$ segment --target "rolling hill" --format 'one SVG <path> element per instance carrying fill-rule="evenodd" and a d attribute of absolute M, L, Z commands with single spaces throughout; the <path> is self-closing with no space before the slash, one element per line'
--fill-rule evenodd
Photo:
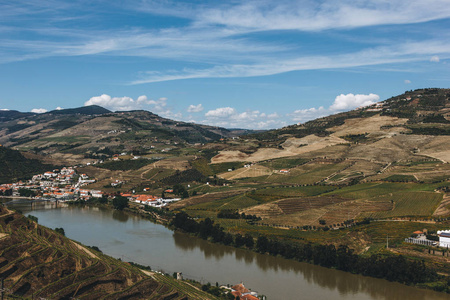
<path fill-rule="evenodd" d="M 67 161 L 72 162 L 86 158 L 97 158 L 107 156 L 113 153 L 129 152 L 142 153 L 154 148 L 167 151 L 182 148 L 187 144 L 204 143 L 239 134 L 252 133 L 252 131 L 238 129 L 234 130 L 211 126 L 169 120 L 147 111 L 112 112 L 96 105 L 72 109 L 56 110 L 41 114 L 23 113 L 12 111 L 0 111 L 0 143 L 5 146 L 50 156 L 63 162 Z"/>

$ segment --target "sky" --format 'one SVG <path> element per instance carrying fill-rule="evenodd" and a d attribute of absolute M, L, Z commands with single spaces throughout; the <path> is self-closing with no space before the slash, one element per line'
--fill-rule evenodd
<path fill-rule="evenodd" d="M 0 110 L 15 110 L 42 113 L 50 110 L 96 104 L 114 111 L 144 109 L 171 119 L 234 128 L 264 129 L 279 128 L 381 101 L 409 90 L 431 87 L 450 88 L 450 0 L 274 0 L 188 1 L 154 0 L 101 1 L 15 0 L 0 2 Z"/>

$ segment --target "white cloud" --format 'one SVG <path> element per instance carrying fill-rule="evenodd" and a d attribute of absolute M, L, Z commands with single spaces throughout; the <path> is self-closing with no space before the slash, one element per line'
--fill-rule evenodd
<path fill-rule="evenodd" d="M 221 107 L 223 108 L 219 108 L 212 110 L 209 111 L 204 115 L 208 118 L 226 118 L 236 114 L 236 110 L 234 108 L 228 107 Z"/>
<path fill-rule="evenodd" d="M 325 116 L 329 114 L 330 114 L 329 110 L 324 109 L 322 106 L 318 108 L 314 108 L 295 110 L 293 113 L 289 114 L 289 115 L 293 121 L 298 122 L 303 122 Z"/>
<path fill-rule="evenodd" d="M 47 112 L 47 109 L 41 108 L 35 108 L 31 110 L 31 112 L 41 114 L 39 113 L 43 113 Z"/>
<path fill-rule="evenodd" d="M 126 97 L 112 97 L 106 94 L 103 94 L 100 96 L 93 97 L 84 103 L 85 106 L 94 105 L 98 105 L 114 111 L 122 111 L 139 110 L 147 108 L 152 110 L 153 112 L 158 113 L 164 112 L 166 105 L 167 98 L 160 98 L 156 100 L 149 100 L 146 95 L 139 96 L 135 101 L 133 98 L 125 96 Z"/>
<path fill-rule="evenodd" d="M 63 108 L 58 106 L 57 108 L 56 106 L 56 110 L 63 110 Z"/>
<path fill-rule="evenodd" d="M 0 111 L 9 111 L 11 110 L 7 109 L 3 108 L 5 109 L 0 109 Z"/>
<path fill-rule="evenodd" d="M 377 95 L 372 93 L 368 95 L 358 94 L 355 95 L 351 93 L 346 95 L 342 94 L 336 97 L 334 103 L 328 108 L 332 111 L 337 111 L 348 110 L 363 106 L 367 106 L 379 101 L 380 97 Z"/>
<path fill-rule="evenodd" d="M 327 0 L 318 2 L 314 0 L 298 1 L 294 0 L 271 2 L 273 1 L 235 1 L 231 4 L 197 11 L 199 24 L 219 24 L 224 26 L 260 30 L 290 30 L 315 31 L 344 28 L 344 29 L 368 26 L 394 24 L 407 24 L 425 22 L 450 17 L 450 9 L 446 0 L 430 0 L 426 2 L 420 0 L 374 1 L 363 1 L 343 0 L 339 1 Z"/>
<path fill-rule="evenodd" d="M 186 70 L 181 66 L 178 71 L 165 70 L 159 73 L 152 72 L 134 80 L 132 84 L 192 78 L 262 76 L 298 70 L 353 67 L 412 61 L 426 61 L 431 55 L 443 59 L 450 57 L 448 33 L 438 27 L 435 39 L 424 38 L 424 34 L 429 34 L 426 27 L 418 34 L 405 33 L 405 39 L 391 39 L 387 34 L 383 42 L 373 40 L 360 42 L 375 45 L 362 51 L 348 51 L 339 55 L 309 55 L 313 52 L 303 43 L 291 43 L 285 40 L 271 42 L 258 37 L 259 34 L 276 30 L 293 30 L 319 33 L 324 30 L 342 30 L 379 25 L 412 24 L 450 18 L 450 7 L 447 0 L 399 0 L 393 1 L 377 0 L 343 1 L 323 0 L 319 2 L 312 0 L 257 1 L 253 0 L 227 1 L 211 4 L 181 3 L 177 1 L 151 1 L 131 0 L 115 5 L 122 10 L 139 10 L 145 13 L 182 17 L 186 20 L 185 25 L 159 28 L 121 28 L 96 30 L 84 27 L 82 21 L 75 29 L 70 22 L 60 22 L 78 18 L 95 18 L 104 11 L 94 10 L 87 16 L 74 9 L 68 4 L 47 5 L 32 1 L 35 5 L 24 5 L 17 1 L 12 1 L 0 16 L 15 19 L 19 14 L 24 26 L 12 25 L 4 29 L 7 33 L 0 40 L 4 50 L 0 58 L 0 62 L 35 59 L 45 57 L 91 55 L 102 54 L 114 56 L 141 57 L 175 59 L 180 62 L 206 62 L 213 67 L 200 70 Z M 61 8 L 58 14 L 46 14 L 48 6 Z M 348 37 L 343 32 L 343 43 Z M 15 34 L 23 31 L 28 35 Z M 21 40 L 10 36 L 21 36 Z M 25 36 L 34 37 L 27 40 Z"/>
<path fill-rule="evenodd" d="M 187 110 L 187 112 L 194 113 L 203 111 L 204 109 L 202 105 L 203 104 L 199 104 L 197 105 L 190 105 Z"/>
<path fill-rule="evenodd" d="M 48 111 L 44 108 L 34 108 L 30 111 L 38 114 L 42 114 L 47 112 Z"/>
<path fill-rule="evenodd" d="M 239 128 L 262 129 L 280 128 L 287 125 L 284 119 L 280 117 L 276 112 L 268 115 L 257 110 L 250 110 L 243 112 L 238 112 L 235 108 L 229 107 L 222 107 L 206 112 L 205 115 L 206 119 L 201 122 L 205 124 L 219 126 L 227 128 Z"/>
<path fill-rule="evenodd" d="M 439 62 L 440 60 L 439 56 L 435 55 L 436 56 L 433 56 L 430 58 L 430 62 Z"/>
<path fill-rule="evenodd" d="M 179 112 L 174 112 L 171 108 L 167 106 L 167 98 L 163 97 L 159 98 L 156 100 L 148 99 L 147 95 L 141 95 L 135 101 L 133 98 L 125 96 L 126 97 L 112 97 L 106 94 L 103 94 L 100 96 L 93 97 L 84 103 L 85 106 L 94 105 L 98 105 L 113 111 L 120 111 L 143 110 L 148 110 L 161 116 L 172 119 L 180 120 L 184 116 Z"/>
<path fill-rule="evenodd" d="M 93 105 L 97 105 L 116 111 L 125 111 L 137 109 L 139 105 L 139 104 L 129 97 L 112 97 L 106 94 L 103 94 L 100 96 L 93 97 L 86 101 L 84 105 L 86 106 Z"/>
<path fill-rule="evenodd" d="M 404 83 L 407 84 L 411 84 L 411 81 L 409 80 L 404 80 Z"/>
<path fill-rule="evenodd" d="M 325 108 L 322 106 L 318 108 L 299 109 L 287 115 L 294 121 L 302 123 L 307 121 L 326 116 L 334 114 L 341 111 L 347 111 L 359 107 L 363 106 L 367 106 L 379 101 L 380 97 L 377 95 L 372 93 L 367 95 L 361 94 L 355 94 L 350 93 L 345 95 L 344 94 L 338 95 L 335 99 L 333 103 L 329 108 Z"/>

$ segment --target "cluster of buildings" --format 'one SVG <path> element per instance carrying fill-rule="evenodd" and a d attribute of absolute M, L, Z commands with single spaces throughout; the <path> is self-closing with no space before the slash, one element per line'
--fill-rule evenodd
<path fill-rule="evenodd" d="M 152 195 L 142 194 L 131 194 L 121 193 L 121 196 L 126 197 L 127 197 L 129 201 L 140 204 L 153 207 L 157 207 L 160 208 L 165 206 L 169 203 L 181 200 L 181 198 L 177 198 L 169 199 L 158 197 Z"/>
<path fill-rule="evenodd" d="M 410 237 L 405 239 L 405 242 L 415 244 L 417 244 L 429 246 L 436 246 L 444 248 L 450 248 L 450 230 L 441 230 L 437 231 L 437 236 L 439 239 L 438 241 L 427 239 L 427 233 L 428 235 L 427 229 L 423 229 L 423 231 L 417 231 L 413 232 L 414 236 L 415 237 Z"/>
<path fill-rule="evenodd" d="M 231 287 L 223 286 L 220 287 L 230 291 L 230 293 L 238 299 L 245 300 L 260 300 L 257 293 L 251 291 L 245 287 L 243 283 L 241 283 Z M 265 298 L 264 296 L 263 299 Z"/>
<path fill-rule="evenodd" d="M 95 179 L 91 179 L 88 175 L 84 174 L 78 175 L 73 167 L 65 167 L 60 170 L 57 169 L 40 174 L 34 175 L 31 180 L 25 181 L 19 181 L 15 183 L 0 185 L 0 190 L 5 195 L 9 192 L 11 196 L 20 196 L 20 189 L 25 189 L 33 191 L 36 195 L 36 197 L 53 198 L 60 200 L 69 200 L 80 199 L 87 200 L 93 197 L 102 197 L 103 193 L 99 190 L 85 189 L 81 188 L 88 184 L 95 182 Z"/>
<path fill-rule="evenodd" d="M 74 167 L 65 167 L 60 170 L 58 169 L 33 176 L 31 180 L 27 181 L 19 181 L 15 183 L 5 184 L 0 185 L 0 194 L 16 197 L 20 196 L 20 190 L 24 189 L 33 191 L 37 198 L 50 198 L 57 199 L 61 201 L 80 200 L 88 200 L 92 198 L 100 198 L 107 194 L 99 190 L 82 188 L 84 186 L 93 183 L 96 181 L 85 174 L 78 175 Z M 181 200 L 180 198 L 168 199 L 145 194 L 130 194 L 122 193 L 121 195 L 127 198 L 131 202 L 154 207 L 162 207 L 167 205 L 168 203 Z M 116 179 L 110 186 L 120 185 L 124 182 Z M 166 190 L 166 192 L 173 192 L 173 190 Z"/>

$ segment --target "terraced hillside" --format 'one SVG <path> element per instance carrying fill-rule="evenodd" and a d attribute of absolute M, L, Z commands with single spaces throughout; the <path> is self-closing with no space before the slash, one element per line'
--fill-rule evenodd
<path fill-rule="evenodd" d="M 177 281 L 171 277 L 140 270 L 127 263 L 119 261 L 77 243 L 20 215 L 0 206 L 0 279 L 3 279 L 7 298 L 22 299 L 133 299 L 215 299 L 214 297 L 201 291 L 186 283 Z"/>

